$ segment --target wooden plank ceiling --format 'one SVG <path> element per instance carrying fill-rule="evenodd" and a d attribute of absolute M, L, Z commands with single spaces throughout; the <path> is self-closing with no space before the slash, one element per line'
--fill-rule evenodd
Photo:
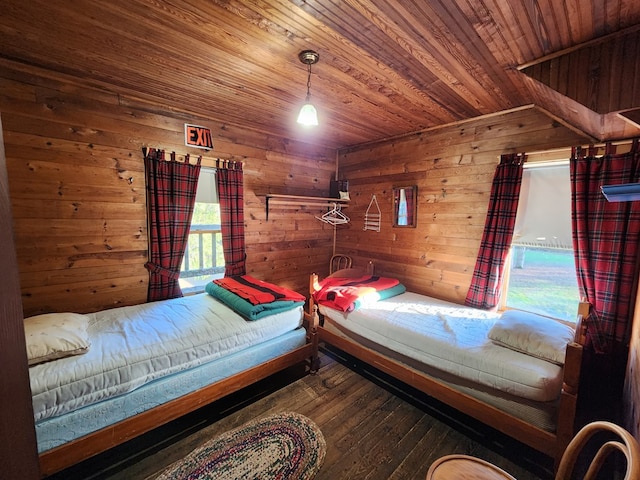
<path fill-rule="evenodd" d="M 286 137 L 337 148 L 365 143 L 534 103 L 548 110 L 550 114 L 601 140 L 639 132 L 619 115 L 595 112 L 562 95 L 546 94 L 547 86 L 528 78 L 517 67 L 548 55 L 640 24 L 640 0 L 423 0 L 392 2 L 385 0 L 113 0 L 98 2 L 87 0 L 3 0 L 0 25 L 0 67 L 40 67 L 81 79 L 85 83 L 117 89 L 123 95 L 151 100 L 164 108 L 179 110 L 238 125 L 278 137 Z M 306 68 L 296 57 L 305 48 L 318 51 L 321 61 L 312 67 L 311 96 L 319 111 L 321 126 L 305 131 L 295 126 L 295 118 L 306 92 Z M 628 58 L 637 64 L 637 54 Z M 567 82 L 577 74 L 570 71 Z"/>

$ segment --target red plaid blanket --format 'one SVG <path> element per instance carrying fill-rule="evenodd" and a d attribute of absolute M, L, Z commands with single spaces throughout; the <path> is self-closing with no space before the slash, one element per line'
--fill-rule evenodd
<path fill-rule="evenodd" d="M 351 311 L 355 302 L 360 298 L 366 295 L 391 288 L 399 284 L 399 280 L 394 278 L 371 276 L 366 276 L 358 278 L 326 278 L 320 282 L 320 288 L 313 293 L 314 300 L 318 303 L 337 310 L 344 311 Z"/>
<path fill-rule="evenodd" d="M 235 276 L 214 280 L 213 282 L 222 287 L 234 293 L 254 305 L 269 303 L 278 300 L 305 301 L 305 297 L 296 292 L 280 286 L 257 279 L 248 275 Z"/>

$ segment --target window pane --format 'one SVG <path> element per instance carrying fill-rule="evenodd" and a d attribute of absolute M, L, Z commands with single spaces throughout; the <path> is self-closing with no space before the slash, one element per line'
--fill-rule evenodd
<path fill-rule="evenodd" d="M 398 218 L 397 225 L 404 226 L 408 225 L 408 219 L 407 202 L 405 190 L 403 187 L 400 191 L 400 196 L 398 208 Z"/>
<path fill-rule="evenodd" d="M 570 321 L 575 321 L 579 296 L 575 270 L 573 250 L 557 249 L 549 249 L 534 247 L 513 247 L 512 249 L 512 258 L 508 289 L 508 295 L 506 305 L 511 308 L 515 308 Z"/>
<path fill-rule="evenodd" d="M 196 202 L 192 219 L 187 249 L 183 260 L 179 282 L 184 293 L 204 291 L 204 286 L 213 279 L 224 277 L 224 255 L 222 245 L 222 237 L 220 227 L 220 214 L 219 203 L 206 203 Z"/>

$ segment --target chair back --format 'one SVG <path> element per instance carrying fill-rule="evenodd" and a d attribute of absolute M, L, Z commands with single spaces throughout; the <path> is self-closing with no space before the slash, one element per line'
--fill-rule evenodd
<path fill-rule="evenodd" d="M 594 455 L 583 480 L 593 480 L 609 455 L 616 450 L 622 452 L 626 459 L 626 473 L 623 480 L 640 480 L 640 446 L 635 438 L 623 428 L 613 423 L 604 421 L 597 421 L 588 424 L 581 429 L 570 442 L 561 459 L 556 475 L 555 480 L 567 480 L 571 478 L 571 474 L 580 453 L 592 437 L 598 432 L 609 432 L 615 434 L 616 439 L 611 439 L 611 435 L 607 436 L 607 441 L 602 444 Z"/>
<path fill-rule="evenodd" d="M 351 268 L 352 264 L 352 258 L 346 255 L 336 254 L 331 257 L 330 264 L 330 270 L 329 274 L 331 274 L 338 270 L 347 268 Z"/>

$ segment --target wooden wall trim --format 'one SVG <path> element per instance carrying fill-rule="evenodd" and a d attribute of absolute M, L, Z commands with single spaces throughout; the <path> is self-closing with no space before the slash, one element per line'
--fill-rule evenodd
<path fill-rule="evenodd" d="M 539 106 L 534 104 L 525 105 L 472 118 L 449 123 L 432 127 L 418 131 L 378 140 L 372 142 L 364 143 L 340 149 L 338 157 L 343 154 L 353 151 L 357 151 L 369 147 L 373 147 L 382 145 L 397 141 L 401 141 L 407 138 L 426 134 L 441 131 L 445 131 L 468 124 L 472 125 L 487 120 L 498 117 L 503 117 L 510 114 L 520 112 L 531 110 L 537 110 L 543 113 L 559 123 L 574 131 L 578 136 L 586 136 L 596 142 L 596 138 L 577 127 L 565 121 L 558 116 Z"/>

